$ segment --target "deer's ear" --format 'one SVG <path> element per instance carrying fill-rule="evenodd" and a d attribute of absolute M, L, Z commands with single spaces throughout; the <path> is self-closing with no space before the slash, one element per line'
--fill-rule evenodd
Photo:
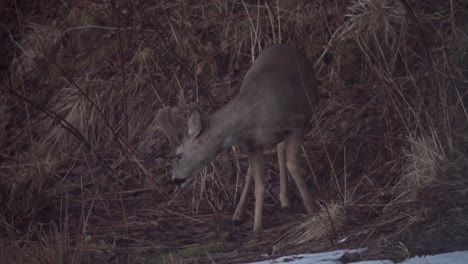
<path fill-rule="evenodd" d="M 188 125 L 187 123 L 188 131 L 188 136 L 190 139 L 194 139 L 200 135 L 203 130 L 203 118 L 201 110 L 197 107 L 195 107 L 192 111 L 192 112 L 188 120 Z"/>
<path fill-rule="evenodd" d="M 159 124 L 160 125 L 160 129 L 162 130 L 169 140 L 171 147 L 175 148 L 175 147 L 180 145 L 181 141 L 177 133 L 173 120 L 173 114 L 176 110 L 169 108 L 171 107 L 166 107 L 159 110 L 158 111 L 156 115 L 156 120 Z"/>

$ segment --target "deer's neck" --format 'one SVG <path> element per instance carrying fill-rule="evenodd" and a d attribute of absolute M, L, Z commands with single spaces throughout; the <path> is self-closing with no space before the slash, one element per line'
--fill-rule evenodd
<path fill-rule="evenodd" d="M 240 107 L 239 103 L 235 99 L 229 103 L 215 113 L 210 117 L 210 128 L 212 139 L 219 144 L 220 149 L 225 149 L 240 143 L 245 140 L 245 133 L 246 129 L 249 125 L 245 117 L 244 113 L 247 109 Z"/>

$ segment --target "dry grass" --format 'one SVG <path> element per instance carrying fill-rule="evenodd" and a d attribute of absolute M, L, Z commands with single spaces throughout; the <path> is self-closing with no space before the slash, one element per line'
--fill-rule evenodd
<path fill-rule="evenodd" d="M 340 231 L 341 232 L 345 222 L 345 211 L 343 207 L 336 204 L 331 204 L 323 208 L 315 215 L 310 217 L 301 223 L 300 225 L 291 227 L 278 244 L 294 245 L 298 245 L 326 239 L 332 236 L 334 240 Z"/>
<path fill-rule="evenodd" d="M 407 191 L 416 195 L 415 192 L 431 185 L 436 181 L 443 170 L 442 166 L 446 163 L 446 159 L 444 155 L 442 146 L 438 145 L 438 142 L 435 142 L 436 138 L 424 137 L 416 139 L 409 139 L 411 149 L 403 152 L 407 159 L 407 163 L 404 169 L 401 182 L 402 186 Z"/>
<path fill-rule="evenodd" d="M 79 1 L 36 1 L 28 5 L 6 0 L 0 10 L 5 19 L 1 27 L 3 56 L 0 95 L 0 258 L 12 263 L 82 263 L 207 262 L 240 262 L 258 257 L 265 252 L 276 254 L 341 247 L 370 246 L 368 257 L 386 256 L 399 259 L 413 254 L 466 248 L 468 206 L 466 173 L 468 169 L 468 91 L 467 87 L 468 65 L 468 7 L 460 1 L 437 3 L 408 0 L 260 1 L 103 1 L 83 0 Z M 268 185 L 265 218 L 266 233 L 261 238 L 250 235 L 251 219 L 237 229 L 227 225 L 240 194 L 246 168 L 245 153 L 236 147 L 220 155 L 197 179 L 192 190 L 176 193 L 167 182 L 170 177 L 172 153 L 155 120 L 155 111 L 164 106 L 173 106 L 186 116 L 194 102 L 202 105 L 209 113 L 218 109 L 236 94 L 242 78 L 252 61 L 264 47 L 277 42 L 290 43 L 303 50 L 315 63 L 322 99 L 304 142 L 302 163 L 309 183 L 323 209 L 311 218 L 298 217 L 303 211 L 296 191 L 292 193 L 293 211 L 277 212 L 278 170 L 274 154 L 269 155 L 267 166 Z M 335 239 L 349 237 L 345 244 L 337 244 Z M 443 243 L 432 242 L 427 237 L 435 237 Z"/>

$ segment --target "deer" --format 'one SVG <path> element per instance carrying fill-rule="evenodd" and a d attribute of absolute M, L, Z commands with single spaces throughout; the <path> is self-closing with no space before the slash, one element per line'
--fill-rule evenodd
<path fill-rule="evenodd" d="M 299 190 L 307 214 L 312 214 L 314 210 L 313 199 L 304 179 L 299 164 L 299 156 L 306 126 L 311 118 L 318 100 L 317 81 L 312 64 L 302 52 L 287 44 L 276 44 L 265 49 L 257 58 L 247 72 L 242 82 L 238 94 L 220 109 L 211 115 L 206 114 L 200 106 L 195 106 L 188 117 L 186 133 L 183 137 L 179 137 L 174 122 L 173 113 L 174 109 L 167 107 L 160 109 L 156 115 L 156 120 L 169 141 L 170 146 L 175 149 L 172 171 L 172 182 L 179 186 L 185 186 L 197 175 L 222 151 L 235 145 L 244 144 L 248 153 L 248 167 L 242 192 L 232 220 L 236 224 L 241 223 L 246 209 L 246 204 L 249 190 L 254 182 L 255 206 L 253 231 L 257 233 L 263 231 L 262 216 L 265 192 L 265 177 L 264 151 L 276 145 L 279 168 L 280 187 L 279 200 L 282 208 L 291 207 L 287 193 L 288 171 Z"/>

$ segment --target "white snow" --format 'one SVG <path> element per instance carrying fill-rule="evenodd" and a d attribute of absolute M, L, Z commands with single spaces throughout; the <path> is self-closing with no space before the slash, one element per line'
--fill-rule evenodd
<path fill-rule="evenodd" d="M 287 256 L 281 257 L 273 260 L 269 260 L 258 262 L 250 263 L 253 264 L 268 264 L 277 263 L 300 264 L 337 264 L 337 259 L 339 259 L 343 254 L 348 253 L 360 253 L 365 251 L 365 248 L 360 249 L 348 250 L 339 250 L 327 252 L 310 254 L 303 254 Z"/>
<path fill-rule="evenodd" d="M 358 248 L 360 249 L 348 250 L 341 250 L 311 254 L 303 254 L 286 256 L 275 259 L 250 263 L 253 264 L 274 264 L 278 263 L 297 264 L 337 264 L 342 263 L 337 260 L 344 254 L 347 253 L 360 253 L 365 251 L 365 248 Z M 468 264 L 468 250 L 466 251 L 458 251 L 430 256 L 420 256 L 411 258 L 403 261 L 401 264 Z M 373 260 L 369 261 L 352 262 L 355 264 L 396 264 L 392 261 L 388 260 Z"/>
<path fill-rule="evenodd" d="M 402 263 L 407 264 L 442 264 L 464 264 L 468 263 L 468 251 L 456 251 L 454 252 L 446 253 L 430 256 L 416 257 L 409 259 L 406 260 Z"/>

